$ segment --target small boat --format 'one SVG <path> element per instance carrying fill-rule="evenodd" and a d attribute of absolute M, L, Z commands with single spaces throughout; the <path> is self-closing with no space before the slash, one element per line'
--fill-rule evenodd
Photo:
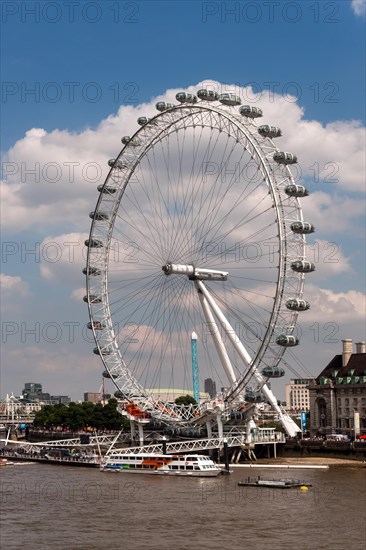
<path fill-rule="evenodd" d="M 0 461 L 0 466 L 5 466 L 14 465 L 14 462 L 10 461 L 9 460 L 5 458 L 1 458 Z"/>
<path fill-rule="evenodd" d="M 213 477 L 221 474 L 223 470 L 219 467 L 207 456 L 195 454 L 185 455 L 172 455 L 156 453 L 150 453 L 124 454 L 114 454 L 107 457 L 101 468 L 102 471 L 109 471 L 138 474 L 163 475 L 201 477 Z"/>
<path fill-rule="evenodd" d="M 261 479 L 259 475 L 257 479 L 252 479 L 248 477 L 247 480 L 243 480 L 238 482 L 238 486 L 258 487 L 277 488 L 286 489 L 302 487 L 306 487 L 307 488 L 312 486 L 309 484 L 300 480 L 293 479 L 287 480 L 273 480 Z"/>

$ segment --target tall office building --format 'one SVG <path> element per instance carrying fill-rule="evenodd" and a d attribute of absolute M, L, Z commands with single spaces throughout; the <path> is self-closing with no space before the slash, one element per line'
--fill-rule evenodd
<path fill-rule="evenodd" d="M 204 380 L 204 391 L 209 394 L 211 398 L 215 397 L 216 393 L 216 383 L 210 378 Z"/>

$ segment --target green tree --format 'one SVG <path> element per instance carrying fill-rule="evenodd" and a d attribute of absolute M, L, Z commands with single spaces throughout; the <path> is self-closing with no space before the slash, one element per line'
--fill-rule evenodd
<path fill-rule="evenodd" d="M 91 426 L 97 430 L 99 430 L 106 427 L 105 426 L 104 409 L 103 405 L 102 405 L 98 403 L 94 406 L 92 414 L 89 420 L 89 422 L 90 426 Z"/>
<path fill-rule="evenodd" d="M 91 427 L 98 430 L 103 429 L 117 430 L 124 426 L 128 427 L 128 423 L 117 410 L 117 400 L 113 398 L 104 406 L 101 404 L 94 404 L 90 402 L 86 402 L 79 404 L 72 402 L 67 406 L 63 404 L 51 405 L 44 405 L 41 410 L 36 413 L 33 425 L 46 428 L 57 427 L 67 428 L 74 431 Z"/>
<path fill-rule="evenodd" d="M 185 405 L 196 404 L 196 400 L 191 396 L 187 394 L 188 395 L 178 397 L 175 401 L 175 404 L 180 405 Z"/>
<path fill-rule="evenodd" d="M 118 403 L 116 399 L 112 398 L 108 400 L 108 404 L 104 406 L 104 410 L 103 411 L 104 415 L 105 427 L 107 429 L 114 430 L 121 429 L 122 426 L 129 426 L 128 421 L 122 417 L 122 415 L 118 412 L 117 407 Z"/>
<path fill-rule="evenodd" d="M 68 414 L 66 419 L 68 426 L 71 431 L 76 431 L 85 428 L 87 425 L 87 414 L 79 404 L 70 403 L 68 407 Z"/>

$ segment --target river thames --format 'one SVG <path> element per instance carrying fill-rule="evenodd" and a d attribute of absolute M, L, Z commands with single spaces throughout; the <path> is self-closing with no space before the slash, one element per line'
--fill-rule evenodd
<path fill-rule="evenodd" d="M 359 465 L 332 466 L 328 469 L 293 469 L 235 468 L 232 474 L 210 479 L 136 475 L 101 472 L 94 469 L 23 463 L 18 465 L 1 467 L 1 547 L 8 550 L 29 549 L 48 550 L 99 549 L 170 550 L 221 549 L 248 548 L 256 550 L 288 550 L 339 549 L 364 550 L 366 545 L 366 469 Z M 308 491 L 245 487 L 239 487 L 236 483 L 249 475 L 267 478 L 297 478 L 313 485 Z"/>

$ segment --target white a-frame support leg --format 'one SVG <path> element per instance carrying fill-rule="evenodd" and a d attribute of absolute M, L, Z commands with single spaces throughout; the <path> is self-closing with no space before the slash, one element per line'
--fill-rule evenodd
<path fill-rule="evenodd" d="M 214 339 L 216 348 L 229 379 L 235 386 L 236 380 L 229 357 L 228 356 L 217 325 L 212 313 L 212 310 L 220 322 L 225 333 L 247 368 L 249 368 L 257 381 L 262 386 L 261 390 L 274 410 L 278 413 L 280 419 L 286 431 L 289 436 L 294 436 L 299 430 L 297 425 L 285 411 L 279 406 L 276 398 L 265 382 L 265 380 L 254 364 L 252 365 L 252 359 L 233 328 L 228 321 L 202 281 L 197 279 L 195 282 L 206 317 L 208 320 L 208 314 L 214 331 L 218 337 L 216 341 L 212 330 L 211 333 Z M 227 357 L 226 364 L 222 359 Z M 232 377 L 228 376 L 228 372 L 232 373 Z M 229 365 L 231 369 L 229 372 Z"/>

